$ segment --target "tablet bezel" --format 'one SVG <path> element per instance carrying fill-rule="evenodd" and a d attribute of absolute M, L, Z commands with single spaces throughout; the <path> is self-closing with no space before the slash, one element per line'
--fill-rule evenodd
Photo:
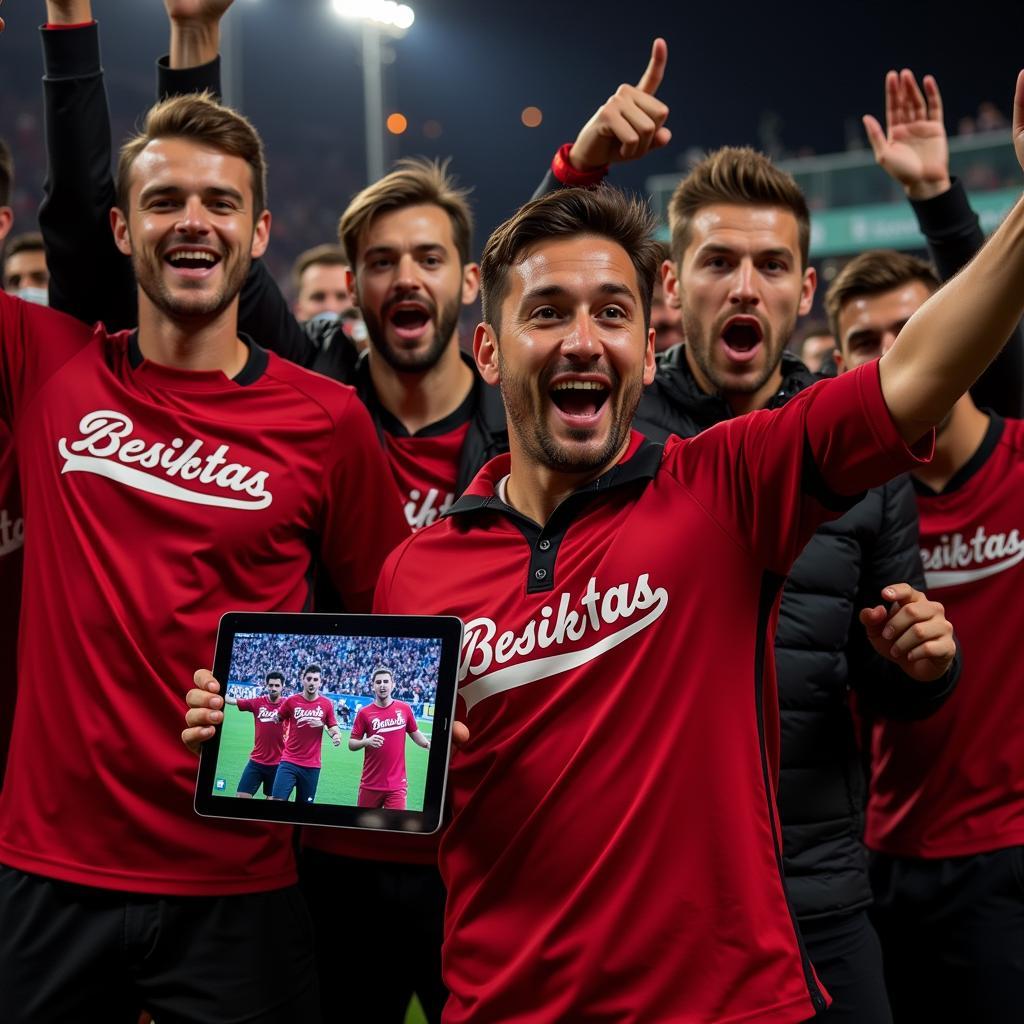
<path fill-rule="evenodd" d="M 229 612 L 219 622 L 213 669 L 214 676 L 226 686 L 235 636 L 239 633 L 344 636 L 436 638 L 442 641 L 423 806 L 422 811 L 373 809 L 331 804 L 298 804 L 293 801 L 242 798 L 213 792 L 223 723 L 217 727 L 215 735 L 202 745 L 197 779 L 194 807 L 199 816 L 420 834 L 435 833 L 440 826 L 443 812 L 463 631 L 463 621 L 453 616 Z"/>

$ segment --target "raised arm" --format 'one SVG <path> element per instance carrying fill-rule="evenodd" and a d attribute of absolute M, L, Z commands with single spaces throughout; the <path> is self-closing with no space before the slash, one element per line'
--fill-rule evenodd
<path fill-rule="evenodd" d="M 897 427 L 905 439 L 913 442 L 942 421 L 960 395 L 974 383 L 1004 345 L 1024 312 L 1024 291 L 1019 284 L 1024 277 L 1024 202 L 1019 200 L 974 260 L 917 311 L 901 332 L 898 341 L 881 359 L 879 369 L 883 395 Z M 1013 138 L 1018 161 L 1024 168 L 1024 70 L 1018 75 L 1014 103 Z"/>
<path fill-rule="evenodd" d="M 940 278 L 947 281 L 963 268 L 984 244 L 984 235 L 961 182 L 950 178 L 947 134 L 944 127 L 942 98 L 934 76 L 924 76 L 921 90 L 911 70 L 889 71 L 885 80 L 885 131 L 874 116 L 865 115 L 863 122 L 878 165 L 903 187 L 912 207 Z M 1020 416 L 1024 399 L 1024 333 L 1019 323 L 1005 346 L 970 391 L 976 403 L 1007 416 Z"/>
<path fill-rule="evenodd" d="M 130 263 L 115 247 L 109 223 L 109 211 L 115 202 L 111 160 L 111 129 L 99 53 L 98 29 L 92 17 L 91 0 L 46 0 L 47 26 L 43 28 L 45 131 L 48 170 L 38 219 L 48 254 L 50 305 L 87 323 L 103 320 L 110 329 L 128 328 L 136 324 L 135 288 Z"/>
<path fill-rule="evenodd" d="M 534 199 L 563 186 L 595 185 L 608 173 L 611 164 L 640 159 L 653 149 L 662 147 L 670 141 L 672 132 L 664 125 L 670 109 L 655 95 L 662 82 L 667 61 L 667 44 L 663 38 L 656 38 L 653 43 L 648 65 L 636 85 L 624 83 L 600 106 L 580 130 L 574 142 L 561 147 L 556 154 L 548 171 L 533 195 Z"/>

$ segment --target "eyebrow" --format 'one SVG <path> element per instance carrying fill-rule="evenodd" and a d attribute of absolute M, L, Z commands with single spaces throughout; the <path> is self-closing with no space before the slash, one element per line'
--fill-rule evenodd
<path fill-rule="evenodd" d="M 363 255 L 363 259 L 366 260 L 374 256 L 391 254 L 400 251 L 401 247 L 393 245 L 379 245 L 366 250 Z M 411 251 L 420 254 L 428 252 L 446 252 L 445 246 L 439 242 L 429 242 L 413 246 Z"/>
<path fill-rule="evenodd" d="M 697 250 L 699 255 L 708 254 L 735 255 L 738 250 L 733 247 L 719 243 L 706 243 Z M 763 258 L 768 257 L 783 257 L 789 260 L 794 260 L 793 251 L 784 246 L 756 250 L 755 256 Z"/>
<path fill-rule="evenodd" d="M 546 299 L 563 298 L 571 295 L 569 290 L 559 285 L 554 284 L 533 288 L 524 293 L 520 302 L 521 306 L 537 300 Z M 598 294 L 614 297 L 626 297 L 633 301 L 637 301 L 633 292 L 625 283 L 617 282 L 605 282 L 598 286 Z"/>
<path fill-rule="evenodd" d="M 157 184 L 143 188 L 139 196 L 139 203 L 155 196 L 162 195 L 183 195 L 187 190 L 181 186 L 170 184 L 163 185 Z M 245 198 L 241 192 L 229 187 L 209 187 L 202 190 L 201 194 L 205 197 L 226 197 L 243 204 Z"/>

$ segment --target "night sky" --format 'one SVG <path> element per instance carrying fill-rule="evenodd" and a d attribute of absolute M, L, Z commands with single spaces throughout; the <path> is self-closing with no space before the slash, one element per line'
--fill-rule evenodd
<path fill-rule="evenodd" d="M 386 70 L 386 108 L 407 114 L 408 133 L 389 140 L 390 155 L 449 155 L 462 182 L 473 186 L 478 223 L 477 250 L 487 232 L 531 194 L 554 151 L 623 80 L 636 81 L 646 64 L 652 37 L 661 33 L 669 43 L 668 71 L 660 96 L 670 105 L 674 139 L 668 149 L 614 172 L 615 182 L 641 189 L 648 174 L 674 171 L 687 148 L 760 142 L 759 126 L 772 111 L 781 141 L 789 152 L 808 146 L 820 153 L 843 149 L 850 134 L 859 137 L 859 115 L 868 111 L 881 115 L 884 70 L 902 64 L 937 76 L 945 97 L 948 127 L 990 99 L 1008 115 L 1016 71 L 1024 62 L 1024 4 L 929 4 L 927 21 L 914 13 L 926 5 L 899 3 L 728 3 L 582 2 L 471 3 L 466 0 L 411 0 L 418 18 L 406 37 L 394 44 L 395 62 Z M 328 0 L 237 0 L 229 16 L 243 35 L 243 108 L 262 131 L 271 154 L 270 197 L 282 231 L 288 193 L 310 176 L 322 191 L 337 181 L 337 214 L 364 178 L 362 94 L 358 33 L 330 12 Z M 152 99 L 154 58 L 166 50 L 166 22 L 160 0 L 94 0 L 101 27 L 104 61 L 116 124 L 127 127 Z M 44 15 L 42 2 L 8 0 L 2 9 L 9 28 L 0 38 L 2 86 L 20 96 L 38 96 L 41 65 L 36 28 Z M 543 125 L 533 130 L 521 126 L 518 115 L 527 104 L 543 109 Z M 426 139 L 421 128 L 429 118 L 442 123 L 441 137 Z M 14 126 L 0 122 L 0 135 L 11 137 Z"/>

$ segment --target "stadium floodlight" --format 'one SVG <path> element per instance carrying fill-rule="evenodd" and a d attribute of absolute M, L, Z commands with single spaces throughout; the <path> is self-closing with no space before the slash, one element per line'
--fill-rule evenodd
<path fill-rule="evenodd" d="M 360 23 L 362 32 L 362 52 L 364 99 L 364 119 L 366 146 L 367 183 L 372 184 L 384 175 L 385 129 L 383 99 L 383 75 L 380 38 L 382 33 L 393 38 L 401 37 L 412 26 L 416 15 L 411 7 L 395 0 L 331 0 L 331 8 L 339 17 Z"/>
<path fill-rule="evenodd" d="M 332 0 L 332 8 L 340 17 L 367 22 L 372 22 L 379 25 L 403 31 L 411 27 L 415 19 L 415 12 L 409 5 L 391 0 Z"/>

